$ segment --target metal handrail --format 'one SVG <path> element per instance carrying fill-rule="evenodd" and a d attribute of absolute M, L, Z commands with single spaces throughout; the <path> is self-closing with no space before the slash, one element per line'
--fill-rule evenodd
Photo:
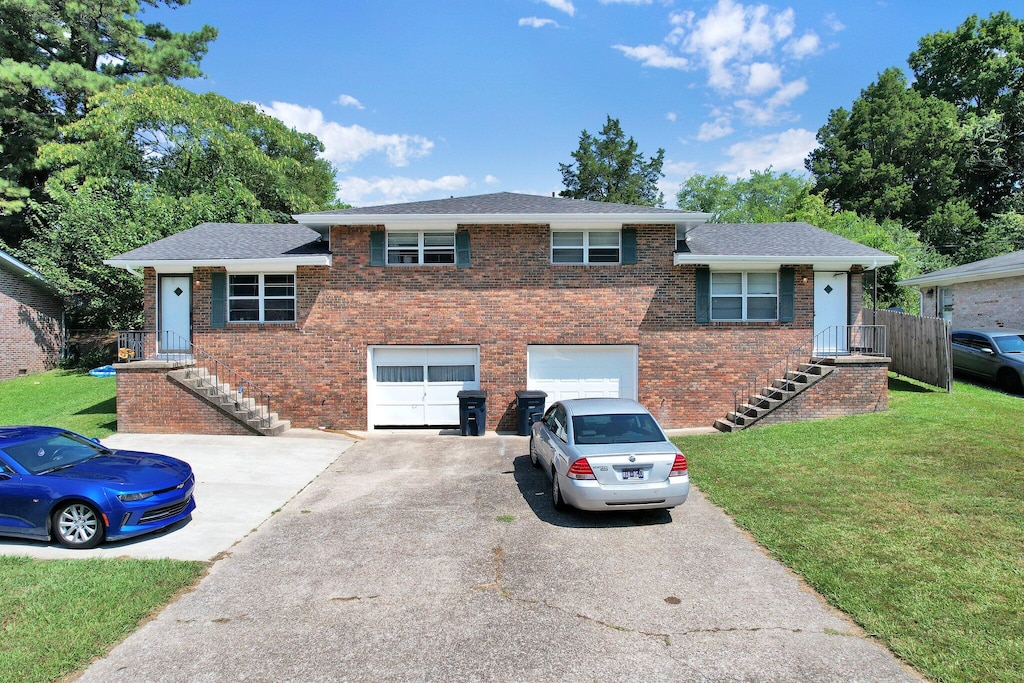
<path fill-rule="evenodd" d="M 734 416 L 740 414 L 740 405 L 748 405 L 748 398 L 755 395 L 755 391 L 764 388 L 767 392 L 756 394 L 768 399 L 778 399 L 784 395 L 785 389 L 773 386 L 776 380 L 781 380 L 784 388 L 791 383 L 790 374 L 792 369 L 799 370 L 800 363 L 806 363 L 808 367 L 802 372 L 809 373 L 812 369 L 822 366 L 826 360 L 840 356 L 860 355 L 873 356 L 886 356 L 886 327 L 882 325 L 843 325 L 829 327 L 815 335 L 811 340 L 802 343 L 789 351 L 766 369 L 751 376 L 747 383 L 734 391 Z"/>
<path fill-rule="evenodd" d="M 269 429 L 271 422 L 271 395 L 259 387 L 249 378 L 234 370 L 207 352 L 197 347 L 189 340 L 171 331 L 156 332 L 137 330 L 118 332 L 118 362 L 131 362 L 145 360 L 165 360 L 185 363 L 186 377 L 198 379 L 201 386 L 213 389 L 218 394 L 223 396 L 234 394 L 233 402 L 236 409 L 246 413 L 248 421 L 258 421 L 260 427 Z M 162 342 L 161 347 L 175 349 L 171 351 L 158 349 L 158 341 Z M 225 385 L 229 387 L 228 391 L 222 390 Z M 232 386 L 237 388 L 231 391 Z"/>

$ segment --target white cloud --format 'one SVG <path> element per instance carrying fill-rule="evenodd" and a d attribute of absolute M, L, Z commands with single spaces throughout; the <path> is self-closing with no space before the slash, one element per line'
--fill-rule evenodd
<path fill-rule="evenodd" d="M 683 161 L 685 162 L 677 162 L 669 160 L 663 164 L 663 170 L 666 176 L 677 176 L 688 177 L 694 173 L 698 166 L 697 162 Z"/>
<path fill-rule="evenodd" d="M 674 112 L 669 112 L 665 114 L 665 118 L 669 121 L 673 123 L 677 121 L 677 114 Z"/>
<path fill-rule="evenodd" d="M 706 142 L 722 138 L 732 134 L 734 130 L 730 123 L 729 119 L 725 117 L 720 117 L 712 121 L 702 123 L 696 136 L 697 140 Z"/>
<path fill-rule="evenodd" d="M 808 31 L 799 38 L 789 41 L 785 46 L 785 51 L 796 59 L 801 59 L 821 52 L 821 41 L 817 34 L 812 31 Z"/>
<path fill-rule="evenodd" d="M 613 45 L 612 47 L 622 52 L 628 57 L 641 62 L 644 67 L 686 69 L 689 63 L 686 58 L 670 54 L 665 47 L 658 45 L 643 45 L 634 47 L 622 45 Z"/>
<path fill-rule="evenodd" d="M 547 26 L 560 27 L 558 23 L 554 20 L 550 19 L 534 17 L 524 17 L 519 19 L 518 24 L 521 27 L 525 26 L 533 28 L 541 28 Z"/>
<path fill-rule="evenodd" d="M 755 101 L 747 99 L 737 101 L 735 105 L 744 115 L 747 124 L 763 126 L 777 124 L 784 121 L 797 119 L 791 112 L 785 110 L 793 100 L 806 92 L 808 88 L 806 79 L 802 78 L 783 85 L 765 101 Z"/>
<path fill-rule="evenodd" d="M 731 159 L 717 168 L 718 171 L 733 177 L 747 176 L 751 170 L 762 170 L 770 167 L 779 172 L 792 171 L 799 173 L 805 173 L 803 162 L 805 158 L 816 145 L 815 132 L 804 129 L 790 129 L 779 133 L 763 136 L 754 140 L 734 144 L 725 151 Z"/>
<path fill-rule="evenodd" d="M 259 109 L 301 132 L 314 134 L 324 143 L 325 149 L 323 156 L 342 169 L 371 154 L 384 153 L 391 165 L 399 167 L 407 166 L 410 160 L 426 156 L 434 146 L 433 142 L 421 136 L 406 134 L 379 134 L 357 125 L 345 126 L 333 121 L 326 121 L 319 109 L 283 102 L 273 102 L 270 106 L 254 103 Z"/>
<path fill-rule="evenodd" d="M 350 95 L 342 94 L 337 98 L 336 103 L 341 105 L 354 107 L 361 110 L 365 108 L 363 104 L 356 98 Z"/>
<path fill-rule="evenodd" d="M 824 17 L 823 22 L 829 30 L 835 33 L 845 30 L 845 26 L 837 17 L 835 13 L 829 13 Z"/>
<path fill-rule="evenodd" d="M 757 95 L 781 86 L 782 81 L 782 73 L 780 68 L 770 63 L 756 62 L 749 65 L 749 76 L 746 88 L 747 93 Z"/>
<path fill-rule="evenodd" d="M 623 4 L 644 5 L 648 5 L 652 4 L 653 0 L 598 0 L 602 4 Z"/>
<path fill-rule="evenodd" d="M 575 8 L 571 0 L 537 0 L 537 1 L 547 5 L 556 10 L 561 11 L 567 14 L 571 17 L 575 15 Z"/>
<path fill-rule="evenodd" d="M 464 189 L 469 185 L 469 179 L 461 175 L 449 175 L 432 180 L 403 177 L 377 178 L 368 179 L 350 176 L 339 180 L 338 198 L 347 203 L 357 206 L 363 206 L 381 203 L 397 203 L 415 200 L 429 194 L 436 194 L 441 191 L 452 192 Z"/>
<path fill-rule="evenodd" d="M 784 85 L 767 100 L 768 107 L 777 108 L 786 106 L 796 98 L 804 94 L 808 89 L 806 78 L 801 78 Z"/>
<path fill-rule="evenodd" d="M 494 175 L 489 174 L 485 176 L 484 182 L 489 185 L 495 185 L 500 183 L 500 180 Z"/>

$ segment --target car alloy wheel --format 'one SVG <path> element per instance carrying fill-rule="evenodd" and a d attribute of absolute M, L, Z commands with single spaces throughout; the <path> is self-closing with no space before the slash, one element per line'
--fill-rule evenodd
<path fill-rule="evenodd" d="M 62 505 L 53 513 L 53 530 L 58 542 L 68 548 L 85 549 L 96 547 L 104 538 L 104 529 L 102 520 L 96 510 L 90 505 L 79 502 Z"/>
<path fill-rule="evenodd" d="M 558 472 L 552 467 L 552 500 L 554 508 L 560 511 L 565 510 L 567 506 L 561 493 L 558 478 Z"/>
<path fill-rule="evenodd" d="M 530 437 L 529 448 L 531 462 L 534 467 L 540 467 L 540 463 L 536 453 L 533 436 Z"/>

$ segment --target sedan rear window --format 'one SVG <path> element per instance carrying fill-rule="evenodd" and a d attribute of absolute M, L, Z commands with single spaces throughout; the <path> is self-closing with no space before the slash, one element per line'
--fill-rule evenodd
<path fill-rule="evenodd" d="M 653 417 L 648 414 L 614 414 L 573 416 L 574 442 L 579 445 L 625 443 L 662 442 L 665 438 Z"/>

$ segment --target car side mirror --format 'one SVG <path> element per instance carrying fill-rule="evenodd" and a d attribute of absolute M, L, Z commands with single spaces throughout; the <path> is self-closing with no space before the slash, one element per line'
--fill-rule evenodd
<path fill-rule="evenodd" d="M 983 347 L 981 350 L 985 353 L 990 355 L 994 355 L 994 353 L 995 353 L 993 349 L 987 347 Z"/>

